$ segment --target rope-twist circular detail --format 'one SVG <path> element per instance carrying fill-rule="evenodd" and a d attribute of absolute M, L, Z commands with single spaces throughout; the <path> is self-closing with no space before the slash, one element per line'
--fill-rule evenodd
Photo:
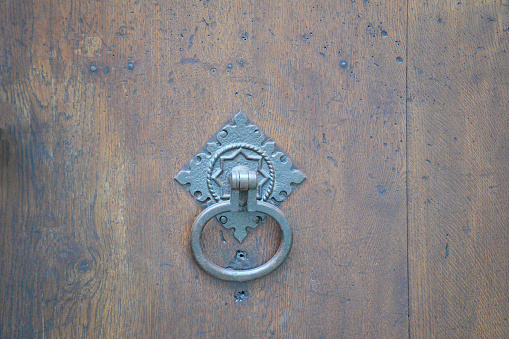
<path fill-rule="evenodd" d="M 274 186 L 274 179 L 275 173 L 274 166 L 271 160 L 267 154 L 260 148 L 256 146 L 244 143 L 235 143 L 226 146 L 217 151 L 213 156 L 210 161 L 210 165 L 207 171 L 207 184 L 209 191 L 214 199 L 220 202 L 220 198 L 217 194 L 213 189 L 211 176 L 214 165 L 220 155 L 233 149 L 240 148 L 251 150 L 255 152 L 261 156 L 267 162 L 269 169 L 269 185 L 266 192 L 262 197 L 262 201 L 266 201 L 272 193 Z"/>

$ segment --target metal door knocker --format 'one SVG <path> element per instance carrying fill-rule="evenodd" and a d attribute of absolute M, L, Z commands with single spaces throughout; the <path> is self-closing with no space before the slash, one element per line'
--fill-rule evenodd
<path fill-rule="evenodd" d="M 199 201 L 209 206 L 195 219 L 191 229 L 191 243 L 193 254 L 199 266 L 209 274 L 220 279 L 234 281 L 245 281 L 259 278 L 273 271 L 284 262 L 290 251 L 292 243 L 292 232 L 287 219 L 276 205 L 285 200 L 292 190 L 293 186 L 300 184 L 305 178 L 304 174 L 293 166 L 289 158 L 275 147 L 275 143 L 266 138 L 257 126 L 249 122 L 244 114 L 240 112 L 235 115 L 232 122 L 221 129 L 214 140 L 207 143 L 206 152 L 199 153 L 175 178 L 178 183 L 189 188 L 190 193 Z M 241 243 L 247 235 L 247 227 L 254 228 L 258 226 L 259 220 L 269 215 L 278 223 L 282 232 L 282 239 L 276 254 L 266 263 L 258 267 L 250 269 L 231 269 L 218 266 L 206 257 L 201 246 L 201 233 L 207 222 L 215 217 L 226 228 L 234 228 L 234 237 Z"/>

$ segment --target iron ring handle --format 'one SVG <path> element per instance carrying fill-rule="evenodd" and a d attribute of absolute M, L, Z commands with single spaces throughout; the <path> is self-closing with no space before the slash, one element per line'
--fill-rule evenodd
<path fill-rule="evenodd" d="M 291 249 L 292 243 L 292 232 L 288 222 L 282 211 L 273 205 L 257 200 L 256 211 L 270 216 L 275 219 L 279 225 L 282 232 L 282 237 L 280 245 L 275 255 L 269 261 L 262 265 L 255 268 L 243 270 L 226 269 L 215 264 L 204 255 L 200 240 L 202 231 L 207 222 L 214 217 L 219 214 L 231 211 L 232 207 L 229 201 L 227 202 L 220 202 L 212 205 L 205 209 L 195 220 L 191 229 L 191 244 L 194 257 L 196 261 L 202 269 L 212 276 L 224 280 L 241 282 L 256 279 L 262 277 L 278 268 L 286 259 Z"/>

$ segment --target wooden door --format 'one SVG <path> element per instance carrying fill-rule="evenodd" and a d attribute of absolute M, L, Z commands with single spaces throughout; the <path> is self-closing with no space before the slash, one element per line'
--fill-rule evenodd
<path fill-rule="evenodd" d="M 125 338 L 466 338 L 509 338 L 509 236 L 508 73 L 509 5 L 504 1 L 292 1 L 149 1 L 5 0 L 0 3 L 0 140 L 0 304 L 0 337 Z M 190 226 L 203 207 L 172 178 L 240 109 L 268 135 L 308 177 L 281 206 L 294 232 L 294 246 L 286 262 L 272 274 L 248 283 L 223 282 L 207 275 L 193 261 L 190 246 Z M 281 237 L 277 226 L 269 221 L 250 232 L 241 248 L 231 233 L 212 221 L 202 238 L 210 257 L 223 266 L 228 265 L 239 248 L 248 253 L 253 267 L 272 257 Z"/>

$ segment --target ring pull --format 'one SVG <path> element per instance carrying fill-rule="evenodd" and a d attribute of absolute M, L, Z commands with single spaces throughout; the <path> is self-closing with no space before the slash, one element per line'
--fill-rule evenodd
<path fill-rule="evenodd" d="M 175 180 L 188 189 L 198 201 L 208 206 L 194 221 L 191 231 L 192 251 L 197 262 L 208 274 L 221 279 L 235 281 L 245 281 L 261 277 L 273 271 L 284 262 L 290 251 L 292 243 L 292 233 L 287 219 L 276 206 L 284 201 L 296 186 L 305 179 L 305 175 L 295 167 L 288 156 L 276 148 L 275 143 L 266 137 L 259 127 L 251 123 L 243 113 L 238 112 L 230 123 L 222 127 L 214 139 L 207 143 L 204 151 L 197 154 L 184 169 L 175 176 Z M 246 227 L 256 228 L 262 215 L 267 215 L 275 219 L 282 231 L 282 239 L 276 254 L 266 263 L 253 269 L 239 270 L 222 268 L 209 260 L 204 254 L 200 241 L 201 234 L 206 223 L 216 216 L 224 228 L 234 228 L 234 237 L 241 243 L 247 235 Z"/>
<path fill-rule="evenodd" d="M 273 271 L 283 263 L 287 257 L 291 249 L 292 241 L 292 232 L 288 222 L 282 211 L 271 204 L 256 200 L 257 188 L 257 177 L 256 172 L 248 170 L 244 168 L 235 168 L 231 173 L 229 179 L 231 187 L 231 197 L 229 201 L 217 203 L 205 209 L 196 219 L 193 224 L 191 231 L 191 241 L 193 254 L 200 267 L 210 275 L 220 279 L 240 282 L 254 279 L 262 277 Z M 206 257 L 201 245 L 201 234 L 205 225 L 209 220 L 218 215 L 227 212 L 233 212 L 242 214 L 246 214 L 250 212 L 259 212 L 270 216 L 275 219 L 282 231 L 282 239 L 279 247 L 275 255 L 266 263 L 256 268 L 243 270 L 227 269 L 219 266 L 215 264 Z M 240 192 L 247 191 L 247 203 L 245 207 L 240 205 Z M 235 230 L 243 225 L 234 225 Z"/>

